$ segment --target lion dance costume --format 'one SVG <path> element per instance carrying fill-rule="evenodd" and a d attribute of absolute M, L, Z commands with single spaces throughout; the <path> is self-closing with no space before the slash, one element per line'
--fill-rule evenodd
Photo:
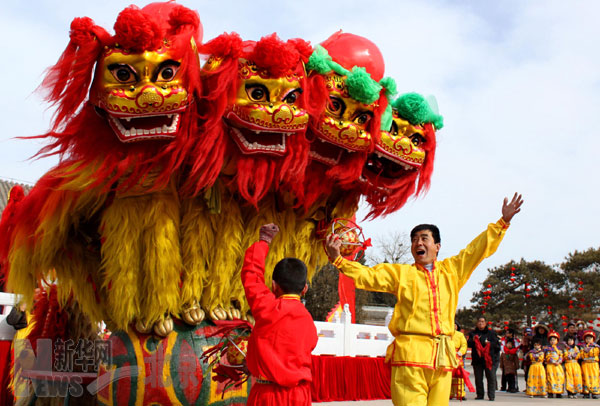
<path fill-rule="evenodd" d="M 211 369 L 199 360 L 203 352 L 221 339 L 213 321 L 241 319 L 253 321 L 240 279 L 244 251 L 256 238 L 260 225 L 273 222 L 282 229 L 267 258 L 265 279 L 270 284 L 273 265 L 286 255 L 304 260 L 311 276 L 327 260 L 322 245 L 323 236 L 335 229 L 336 218 L 352 219 L 363 196 L 372 218 L 393 213 L 429 187 L 435 152 L 435 131 L 442 127 L 441 116 L 433 113 L 432 104 L 416 93 L 408 93 L 395 100 L 396 82 L 384 76 L 385 66 L 381 52 L 370 39 L 339 31 L 315 47 L 301 39 L 282 40 L 274 33 L 252 42 L 230 32 L 203 43 L 203 31 L 198 12 L 172 2 L 125 8 L 116 19 L 113 35 L 87 17 L 73 19 L 68 46 L 42 82 L 49 103 L 57 108 L 48 133 L 35 137 L 47 142 L 38 156 L 59 155 L 59 163 L 41 178 L 26 197 L 14 201 L 1 223 L 0 261 L 9 289 L 22 295 L 22 301 L 32 308 L 36 288 L 42 285 L 53 293 L 55 311 L 94 326 L 103 321 L 111 331 L 112 359 L 101 364 L 93 393 L 100 404 L 245 404 L 250 382 L 231 387 L 213 382 Z M 50 324 L 43 311 L 37 311 L 38 323 Z"/>

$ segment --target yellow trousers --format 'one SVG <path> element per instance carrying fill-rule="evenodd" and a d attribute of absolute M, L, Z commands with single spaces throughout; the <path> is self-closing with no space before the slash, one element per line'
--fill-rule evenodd
<path fill-rule="evenodd" d="M 449 402 L 452 378 L 452 371 L 435 370 L 426 368 L 401 366 L 395 367 L 393 365 L 391 379 L 391 391 L 393 404 L 396 406 L 447 406 Z"/>

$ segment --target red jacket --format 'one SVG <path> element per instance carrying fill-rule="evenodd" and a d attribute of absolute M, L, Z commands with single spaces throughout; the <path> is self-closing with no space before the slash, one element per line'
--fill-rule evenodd
<path fill-rule="evenodd" d="M 301 381 L 312 382 L 311 366 L 311 352 L 315 348 L 318 339 L 315 324 L 310 314 L 300 300 L 299 295 L 284 295 L 278 298 L 265 286 L 264 273 L 265 260 L 269 247 L 265 241 L 257 241 L 246 252 L 241 276 L 246 296 L 256 322 L 249 339 L 247 356 L 246 360 L 248 368 L 252 375 L 258 378 L 274 382 L 282 386 L 291 387 L 298 385 Z"/>

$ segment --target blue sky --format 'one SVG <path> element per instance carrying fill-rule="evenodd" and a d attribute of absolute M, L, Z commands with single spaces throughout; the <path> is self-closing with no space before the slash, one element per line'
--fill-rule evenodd
<path fill-rule="evenodd" d="M 446 126 L 439 132 L 435 171 L 430 192 L 385 219 L 362 224 L 368 237 L 378 237 L 395 230 L 408 232 L 417 223 L 436 223 L 442 231 L 441 259 L 457 253 L 490 222 L 499 218 L 502 198 L 520 190 L 526 201 L 497 253 L 482 264 L 461 293 L 460 306 L 468 305 L 473 291 L 479 288 L 488 268 L 522 258 L 558 264 L 570 251 L 600 246 L 600 217 L 597 213 L 600 138 L 594 124 L 600 105 L 600 57 L 598 50 L 600 3 L 593 1 L 374 1 L 365 2 L 281 1 L 238 2 L 184 1 L 180 3 L 200 11 L 205 41 L 225 31 L 238 31 L 244 39 L 256 39 L 276 31 L 282 38 L 301 37 L 317 44 L 338 29 L 365 36 L 378 44 L 386 60 L 386 75 L 396 78 L 400 92 L 415 91 L 436 96 Z M 4 92 L 1 102 L 0 177 L 34 182 L 57 161 L 52 159 L 27 161 L 41 146 L 38 142 L 13 138 L 40 134 L 47 129 L 52 115 L 35 92 L 45 69 L 55 63 L 68 41 L 68 27 L 73 17 L 88 16 L 110 31 L 118 13 L 130 2 L 109 0 L 100 2 L 51 1 L 13 2 L 3 3 L 0 19 L 3 61 L 0 68 Z"/>

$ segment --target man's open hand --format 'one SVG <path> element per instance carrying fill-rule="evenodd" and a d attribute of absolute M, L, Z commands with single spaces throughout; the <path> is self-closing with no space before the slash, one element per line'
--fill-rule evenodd
<path fill-rule="evenodd" d="M 275 236 L 279 231 L 279 227 L 275 224 L 271 223 L 262 226 L 259 231 L 259 240 L 267 242 L 267 244 L 270 244 Z"/>
<path fill-rule="evenodd" d="M 332 233 L 327 236 L 325 242 L 325 249 L 328 256 L 331 261 L 334 261 L 340 254 L 340 249 L 342 242 L 338 235 Z"/>
<path fill-rule="evenodd" d="M 505 222 L 509 224 L 515 214 L 519 212 L 521 207 L 523 203 L 522 194 L 515 193 L 509 204 L 508 198 L 504 198 L 502 210 L 502 217 Z"/>

